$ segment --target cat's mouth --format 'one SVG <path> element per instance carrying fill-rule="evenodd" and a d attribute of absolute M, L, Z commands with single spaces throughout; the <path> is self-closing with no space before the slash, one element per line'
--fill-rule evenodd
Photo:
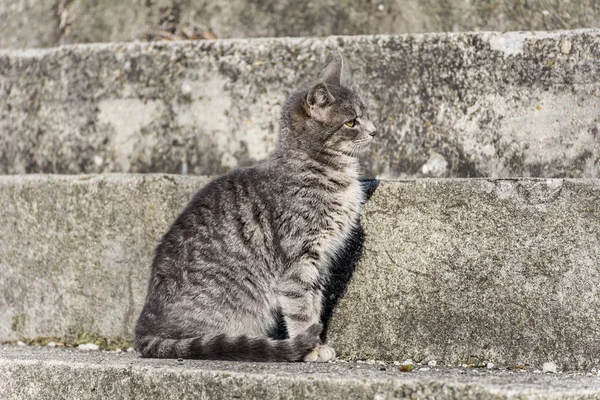
<path fill-rule="evenodd" d="M 353 142 L 353 147 L 358 148 L 360 152 L 361 151 L 364 150 L 372 141 L 373 140 L 373 136 L 369 136 Z"/>
<path fill-rule="evenodd" d="M 357 157 L 366 150 L 373 138 L 369 137 L 365 138 L 359 140 L 353 141 L 349 149 L 341 150 L 341 153 L 347 156 L 356 158 Z"/>

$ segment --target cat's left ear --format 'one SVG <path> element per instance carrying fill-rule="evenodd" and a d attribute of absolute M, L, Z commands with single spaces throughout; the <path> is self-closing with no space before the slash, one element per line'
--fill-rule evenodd
<path fill-rule="evenodd" d="M 328 66 L 321 72 L 320 80 L 328 84 L 331 84 L 339 86 L 341 85 L 341 77 L 343 69 L 343 58 L 341 54 L 338 54 Z"/>

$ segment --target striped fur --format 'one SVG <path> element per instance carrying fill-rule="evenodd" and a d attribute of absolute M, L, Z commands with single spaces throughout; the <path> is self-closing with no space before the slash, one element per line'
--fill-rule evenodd
<path fill-rule="evenodd" d="M 239 169 L 216 179 L 202 189 L 179 216 L 157 246 L 145 304 L 136 326 L 136 346 L 144 357 L 189 358 L 261 361 L 300 361 L 310 353 L 310 359 L 326 360 L 335 353 L 323 346 L 320 338 L 325 338 L 322 322 L 332 314 L 331 303 L 323 294 L 343 292 L 331 288 L 332 278 L 349 245 L 356 246 L 355 235 L 360 232 L 359 215 L 364 197 L 359 180 L 357 155 L 373 138 L 376 129 L 368 119 L 361 99 L 340 83 L 342 63 L 339 57 L 324 70 L 319 81 L 292 94 L 283 106 L 278 149 L 266 161 L 249 168 Z"/>
<path fill-rule="evenodd" d="M 154 336 L 145 336 L 137 342 L 138 350 L 144 358 L 159 358 L 208 359 L 240 361 L 279 362 L 292 362 L 302 360 L 304 356 L 319 344 L 318 336 L 322 329 L 322 325 L 316 323 L 306 332 L 292 339 L 276 340 L 266 337 L 248 337 L 243 335 L 231 337 L 221 334 L 209 338 L 201 337 L 182 339 L 171 339 Z"/>

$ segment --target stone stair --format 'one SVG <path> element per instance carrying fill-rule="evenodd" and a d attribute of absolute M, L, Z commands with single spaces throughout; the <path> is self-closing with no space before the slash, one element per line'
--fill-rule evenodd
<path fill-rule="evenodd" d="M 251 0 L 199 0 L 191 1 L 169 0 L 146 1 L 132 0 L 39 0 L 34 2 L 27 0 L 5 0 L 0 3 L 0 48 L 29 48 L 52 47 L 60 44 L 132 41 L 144 37 L 147 30 L 169 32 L 176 27 L 202 33 L 205 28 L 219 38 L 280 37 L 300 37 L 313 36 L 393 34 L 430 32 L 473 31 L 518 31 L 590 28 L 600 28 L 600 8 L 592 0 L 564 1 L 531 0 L 516 3 L 499 0 L 449 0 L 441 2 L 437 0 L 323 0 L 300 5 L 292 0 L 265 0 L 258 2 Z M 165 39 L 176 39 L 177 35 L 164 35 Z"/>
<path fill-rule="evenodd" d="M 330 55 L 338 51 L 346 56 L 346 65 L 352 84 L 366 95 L 374 122 L 381 132 L 364 161 L 365 176 L 387 178 L 437 177 L 499 177 L 598 178 L 600 154 L 600 90 L 596 79 L 600 72 L 600 30 L 581 30 L 556 32 L 427 34 L 421 35 L 262 39 L 166 43 L 119 43 L 67 46 L 46 50 L 0 51 L 0 173 L 100 173 L 109 172 L 218 174 L 262 160 L 275 146 L 280 107 L 285 95 L 307 79 L 314 79 Z"/>
<path fill-rule="evenodd" d="M 547 32 L 492 32 L 242 39 L 191 42 L 109 43 L 22 50 L 0 50 L 0 222 L 0 343 L 23 341 L 37 346 L 0 346 L 0 398 L 332 398 L 359 399 L 600 398 L 600 268 L 600 30 L 582 29 Z M 288 92 L 315 75 L 334 51 L 345 54 L 348 78 L 366 97 L 380 133 L 363 162 L 366 189 L 372 196 L 364 209 L 365 250 L 353 279 L 331 322 L 329 340 L 342 359 L 326 365 L 230 363 L 139 359 L 135 353 L 42 348 L 46 343 L 74 337 L 128 346 L 144 299 L 151 258 L 157 241 L 193 194 L 217 174 L 260 161 L 274 148 L 281 102 Z M 451 30 L 441 22 L 475 29 L 484 18 L 474 13 L 431 9 L 411 0 L 393 0 L 371 15 L 372 2 L 352 2 L 340 18 L 353 33 L 399 33 L 392 8 L 400 6 L 427 30 Z M 147 25 L 163 9 L 147 2 L 144 17 L 117 11 L 130 3 L 72 1 L 60 3 L 75 15 L 69 41 L 131 41 L 133 30 Z M 17 34 L 14 43 L 1 39 L 0 46 L 51 46 L 65 34 L 43 22 L 54 1 L 0 3 L 0 33 L 22 18 L 41 18 L 33 32 L 49 31 L 32 42 Z M 302 24 L 314 25 L 320 14 L 309 7 L 280 24 L 240 25 L 238 34 L 222 23 L 222 36 L 303 35 Z M 557 11 L 566 25 L 597 15 L 594 6 L 569 4 Z M 512 15 L 507 27 L 530 20 L 533 27 L 539 23 L 535 0 L 530 11 Z M 247 1 L 235 0 L 228 11 L 242 22 Z M 397 361 L 414 360 L 414 372 L 401 372 Z M 348 32 L 322 25 L 323 35 Z M 554 366 L 562 373 L 550 375 L 534 373 Z M 503 4 L 493 10 L 501 26 Z M 269 12 L 258 7 L 249 11 L 256 17 Z M 186 9 L 180 15 L 193 15 L 198 10 Z M 80 10 L 92 10 L 86 21 Z"/>
<path fill-rule="evenodd" d="M 329 340 L 346 359 L 419 360 L 437 359 L 452 364 L 492 362 L 508 366 L 520 362 L 538 368 L 550 360 L 565 370 L 589 370 L 600 366 L 599 318 L 600 256 L 600 180 L 524 179 L 456 179 L 365 182 L 366 187 L 375 190 L 363 213 L 366 238 L 364 254 L 353 280 L 331 323 Z M 80 176 L 34 175 L 6 176 L 0 178 L 0 266 L 4 278 L 0 282 L 0 338 L 7 340 L 66 335 L 70 332 L 86 332 L 109 338 L 130 338 L 144 299 L 153 249 L 162 234 L 190 198 L 209 179 L 201 177 L 158 175 L 90 175 Z"/>
<path fill-rule="evenodd" d="M 400 372 L 398 366 L 388 363 L 367 364 L 338 362 L 323 364 L 268 364 L 203 361 L 141 359 L 130 353 L 87 352 L 74 350 L 0 346 L 0 397 L 8 399 L 24 399 L 76 398 L 81 400 L 96 399 L 246 399 L 251 400 L 274 399 L 337 399 L 352 400 L 433 399 L 437 400 L 504 399 L 594 399 L 600 392 L 600 377 L 566 374 L 545 375 L 524 370 L 476 369 L 416 366 L 412 373 Z"/>

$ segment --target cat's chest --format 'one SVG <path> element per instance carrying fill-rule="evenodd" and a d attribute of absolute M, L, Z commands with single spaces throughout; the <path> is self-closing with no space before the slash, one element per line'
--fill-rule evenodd
<path fill-rule="evenodd" d="M 349 228 L 348 225 L 352 225 L 354 221 L 358 218 L 363 194 L 358 181 L 356 181 L 349 185 L 348 187 L 332 196 L 333 199 L 331 203 L 330 213 L 326 217 L 330 222 L 334 222 L 342 231 Z"/>
<path fill-rule="evenodd" d="M 330 254 L 336 253 L 345 246 L 346 241 L 350 233 L 357 223 L 358 223 L 363 194 L 358 181 L 333 196 L 331 206 L 325 214 L 321 231 L 321 240 L 322 250 Z"/>

